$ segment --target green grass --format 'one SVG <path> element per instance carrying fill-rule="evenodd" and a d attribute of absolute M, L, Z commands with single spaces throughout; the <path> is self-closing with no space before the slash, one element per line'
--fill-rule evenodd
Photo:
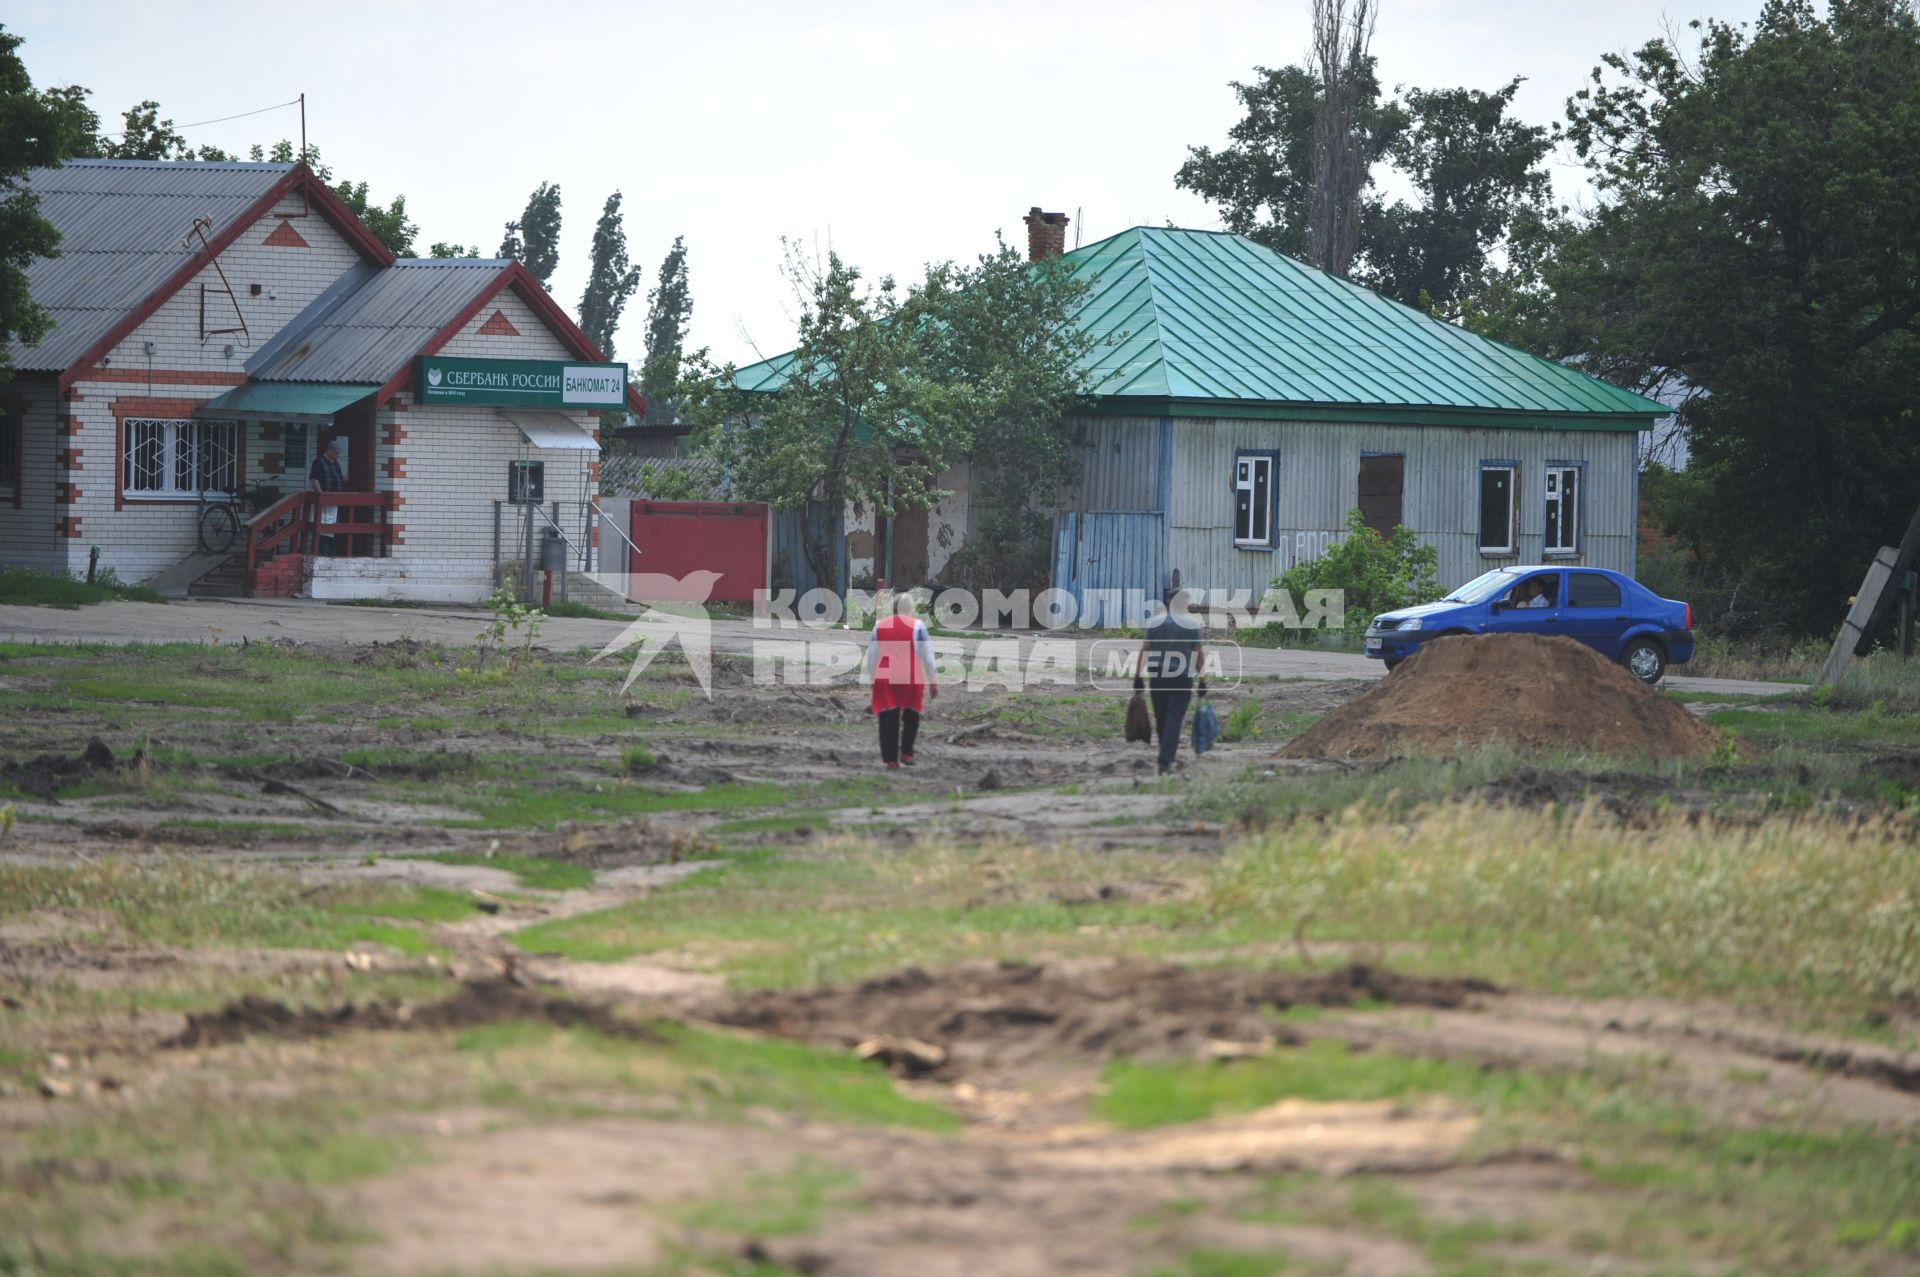
<path fill-rule="evenodd" d="M 779 1237 L 812 1234 L 828 1218 L 855 1206 L 860 1177 L 852 1172 L 817 1159 L 802 1158 L 784 1174 L 754 1173 L 727 1193 L 685 1205 L 677 1214 L 687 1224 L 698 1229 L 733 1233 L 745 1237 Z"/>
<path fill-rule="evenodd" d="M 1152 1271 L 1152 1277 L 1274 1277 L 1295 1267 L 1291 1257 L 1283 1251 L 1275 1250 L 1257 1252 L 1213 1249 L 1196 1249 L 1183 1256 L 1175 1266 L 1157 1268 Z"/>
<path fill-rule="evenodd" d="M 305 889 L 292 877 L 269 870 L 210 865 L 193 861 L 156 858 L 137 861 L 110 860 L 75 866 L 0 864 L 0 917 L 56 908 L 103 914 L 115 938 L 168 946 L 344 949 L 364 940 L 384 944 L 413 955 L 434 951 L 421 930 L 409 923 L 450 921 L 473 914 L 473 903 L 462 896 L 432 888 L 348 887 Z"/>
<path fill-rule="evenodd" d="M 110 572 L 98 574 L 93 584 L 63 573 L 52 573 L 21 567 L 0 568 L 0 605 L 22 605 L 70 608 L 119 600 L 161 604 L 167 602 L 158 592 L 147 587 L 121 583 Z"/>
<path fill-rule="evenodd" d="M 547 616 L 574 619 L 593 619 L 629 622 L 635 619 L 635 614 L 600 608 L 577 602 L 565 601 L 551 604 L 542 609 Z"/>
<path fill-rule="evenodd" d="M 1320 1102 L 1395 1099 L 1428 1094 L 1457 1095 L 1504 1107 L 1533 1082 L 1528 1074 L 1484 1069 L 1472 1064 L 1422 1057 L 1403 1057 L 1387 1050 L 1352 1054 L 1343 1042 L 1325 1038 L 1296 1049 L 1281 1049 L 1264 1058 L 1216 1063 L 1150 1063 L 1119 1059 L 1106 1068 L 1096 1110 L 1104 1120 L 1132 1129 L 1199 1120 L 1219 1114 L 1248 1112 L 1290 1097 Z"/>
<path fill-rule="evenodd" d="M 898 1092 L 886 1071 L 842 1051 L 662 1021 L 649 1026 L 656 1041 L 636 1042 L 614 1038 L 584 1028 L 566 1029 L 526 1022 L 508 1022 L 463 1030 L 456 1038 L 457 1049 L 481 1058 L 496 1085 L 486 1092 L 491 1099 L 536 1108 L 573 1090 L 615 1087 L 668 1100 L 677 1108 L 734 1119 L 750 1118 L 756 1111 L 772 1110 L 816 1120 L 947 1133 L 959 1129 L 958 1120 L 944 1109 Z"/>
<path fill-rule="evenodd" d="M 793 803 L 854 805 L 890 791 L 883 777 L 858 777 L 801 787 L 774 782 L 726 783 L 692 791 L 659 789 L 616 778 L 589 786 L 575 785 L 543 789 L 530 786 L 507 790 L 493 789 L 491 798 L 470 804 L 477 814 L 472 819 L 445 822 L 451 827 L 470 828 L 552 829 L 564 821 L 611 820 L 664 811 L 727 812 L 786 806 Z"/>

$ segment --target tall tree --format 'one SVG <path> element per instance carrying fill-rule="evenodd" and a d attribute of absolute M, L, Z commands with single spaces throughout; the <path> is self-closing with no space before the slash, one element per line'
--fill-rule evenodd
<path fill-rule="evenodd" d="M 123 129 L 117 137 L 102 138 L 100 153 L 107 158 L 142 160 L 183 160 L 191 158 L 191 149 L 185 137 L 177 131 L 172 120 L 159 118 L 159 104 L 150 98 L 126 110 L 123 116 Z"/>
<path fill-rule="evenodd" d="M 786 271 L 800 308 L 799 346 L 787 357 L 778 390 L 770 395 L 736 393 L 732 368 L 713 369 L 699 353 L 688 358 L 694 373 L 682 381 L 686 418 L 696 423 L 695 449 L 721 458 L 738 495 L 788 509 L 822 503 L 826 518 L 807 520 L 804 550 L 818 580 L 845 586 L 846 563 L 833 560 L 832 549 L 849 502 L 891 519 L 902 509 L 923 508 L 947 495 L 935 486 L 943 472 L 970 456 L 982 467 L 975 491 L 992 488 L 1016 525 L 1029 500 L 1047 500 L 1069 483 L 1077 467 L 1068 409 L 1083 385 L 1079 365 L 1086 342 L 1066 320 L 1081 291 L 1064 264 L 1032 268 L 1006 246 L 972 266 L 934 265 L 921 284 L 904 293 L 889 276 L 867 287 L 859 271 L 832 253 L 815 263 L 789 243 Z"/>
<path fill-rule="evenodd" d="M 1312 159 L 1312 191 L 1307 222 L 1308 260 L 1335 275 L 1345 277 L 1359 248 L 1364 193 L 1370 183 L 1373 157 L 1367 153 L 1358 124 L 1367 94 L 1375 82 L 1369 49 L 1377 15 L 1376 0 L 1313 0 L 1313 55 L 1321 86 L 1321 101 L 1315 114 Z"/>
<path fill-rule="evenodd" d="M 624 308 L 640 284 L 641 270 L 630 263 L 621 213 L 622 194 L 616 190 L 608 198 L 598 221 L 593 239 L 590 275 L 580 303 L 580 327 L 606 358 L 613 359 L 615 334 Z"/>
<path fill-rule="evenodd" d="M 1350 276 L 1399 300 L 1452 319 L 1475 307 L 1474 297 L 1491 286 L 1489 263 L 1499 259 L 1513 229 L 1544 217 L 1548 183 L 1544 162 L 1553 142 L 1550 130 L 1521 123 L 1510 114 L 1518 79 L 1492 93 L 1472 89 L 1404 90 L 1404 97 L 1383 100 L 1370 61 L 1357 81 L 1353 154 L 1365 159 L 1371 172 L 1384 165 L 1414 190 L 1416 199 L 1389 204 L 1370 190 L 1362 194 L 1358 249 L 1350 265 Z M 1313 261 L 1309 232 L 1314 202 L 1316 133 L 1323 95 L 1319 73 L 1304 66 L 1256 69 L 1259 79 L 1232 85 L 1245 111 L 1222 150 L 1193 147 L 1175 182 L 1217 203 L 1228 228 L 1293 256 Z"/>
<path fill-rule="evenodd" d="M 647 404 L 646 423 L 650 425 L 672 424 L 675 410 L 673 390 L 679 378 L 681 358 L 692 310 L 684 238 L 677 235 L 670 250 L 661 263 L 656 285 L 647 295 L 648 309 L 645 334 L 645 355 L 641 375 L 641 389 Z"/>
<path fill-rule="evenodd" d="M 519 220 L 506 223 L 505 234 L 499 253 L 500 257 L 520 261 L 546 288 L 558 262 L 558 244 L 562 221 L 560 187 L 556 184 L 542 182 L 531 195 Z"/>
<path fill-rule="evenodd" d="M 37 196 L 22 180 L 32 169 L 59 163 L 74 143 L 72 112 L 63 108 L 56 93 L 38 94 L 17 51 L 23 40 L 0 27 L 0 381 L 11 375 L 10 343 L 36 343 L 51 326 L 51 317 L 30 295 L 25 271 L 34 260 L 59 254 L 60 234 L 40 213 Z"/>
<path fill-rule="evenodd" d="M 1744 569 L 1798 628 L 1829 631 L 1875 548 L 1899 532 L 1920 500 L 1920 410 L 1920 200 L 1920 29 L 1911 0 L 1831 0 L 1824 19 L 1809 0 L 1769 0 L 1750 30 L 1709 21 L 1691 52 L 1659 39 L 1630 55 L 1610 55 L 1568 106 L 1568 135 L 1600 197 L 1590 213 L 1545 227 L 1531 251 L 1539 275 L 1510 290 L 1507 312 L 1490 319 L 1532 347 L 1641 388 L 1675 387 L 1693 458 L 1683 508 L 1672 512 L 1678 530 L 1713 567 Z"/>

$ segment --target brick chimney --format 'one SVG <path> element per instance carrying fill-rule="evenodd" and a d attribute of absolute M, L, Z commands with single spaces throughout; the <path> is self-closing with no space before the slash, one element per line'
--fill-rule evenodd
<path fill-rule="evenodd" d="M 1036 262 L 1063 255 L 1065 249 L 1066 229 L 1070 219 L 1066 214 L 1043 212 L 1039 206 L 1033 206 L 1024 219 L 1029 232 L 1029 260 Z"/>

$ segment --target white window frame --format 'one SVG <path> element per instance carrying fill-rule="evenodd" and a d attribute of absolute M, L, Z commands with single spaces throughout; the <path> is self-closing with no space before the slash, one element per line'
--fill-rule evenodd
<path fill-rule="evenodd" d="M 1579 556 L 1582 532 L 1580 510 L 1584 487 L 1584 467 L 1576 463 L 1550 462 L 1545 469 L 1543 484 L 1543 558 L 1570 558 Z M 1558 541 L 1550 542 L 1546 539 L 1548 526 L 1547 514 L 1557 510 L 1560 536 Z M 1573 490 L 1570 500 L 1566 491 L 1566 479 L 1570 474 L 1573 480 Z"/>
<path fill-rule="evenodd" d="M 1481 555 L 1494 558 L 1514 557 L 1518 552 L 1519 488 L 1520 466 L 1517 462 L 1485 461 L 1478 466 L 1475 498 L 1476 518 L 1480 525 L 1476 530 L 1476 539 L 1484 542 L 1484 525 L 1485 489 L 1488 473 L 1505 472 L 1508 477 L 1508 488 L 1505 544 L 1497 546 L 1479 544 L 1478 549 Z"/>
<path fill-rule="evenodd" d="M 1277 472 L 1277 457 L 1271 452 L 1243 450 L 1236 454 L 1233 481 L 1235 500 L 1233 532 L 1236 547 L 1252 549 L 1271 549 L 1274 543 L 1275 484 Z M 1243 491 L 1248 496 L 1249 525 L 1243 535 L 1240 521 L 1240 495 Z M 1262 489 L 1257 477 L 1263 470 L 1265 477 L 1265 501 L 1253 499 Z"/>
<path fill-rule="evenodd" d="M 122 422 L 122 496 L 124 500 L 198 500 L 202 491 L 238 491 L 240 481 L 238 447 L 239 422 L 216 419 L 129 417 Z M 143 449 L 155 444 L 159 455 L 150 463 L 136 466 L 136 449 Z M 210 473 L 201 459 L 205 449 L 216 450 L 208 459 L 213 468 Z M 143 482 L 151 474 L 156 482 Z"/>

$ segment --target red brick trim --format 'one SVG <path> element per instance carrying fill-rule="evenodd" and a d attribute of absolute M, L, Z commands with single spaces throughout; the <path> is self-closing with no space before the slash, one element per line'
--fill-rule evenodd
<path fill-rule="evenodd" d="M 402 457 L 389 457 L 384 460 L 382 464 L 384 474 L 389 478 L 398 479 L 406 477 L 406 459 Z"/>
<path fill-rule="evenodd" d="M 386 426 L 382 442 L 388 446 L 396 445 L 403 440 L 409 437 L 408 432 L 400 428 L 397 423 L 391 423 Z"/>
<path fill-rule="evenodd" d="M 56 454 L 56 467 L 69 472 L 85 470 L 81 459 L 84 454 L 84 449 L 70 448 L 62 450 Z"/>
<path fill-rule="evenodd" d="M 517 337 L 522 336 L 520 332 L 504 314 L 502 310 L 496 309 L 492 315 L 477 331 L 476 335 Z"/>
<path fill-rule="evenodd" d="M 69 539 L 81 539 L 82 516 L 67 516 L 65 517 L 56 517 L 54 526 L 57 534 Z"/>
<path fill-rule="evenodd" d="M 312 246 L 298 232 L 289 221 L 284 220 L 260 242 L 265 246 L 284 248 L 307 249 Z"/>

